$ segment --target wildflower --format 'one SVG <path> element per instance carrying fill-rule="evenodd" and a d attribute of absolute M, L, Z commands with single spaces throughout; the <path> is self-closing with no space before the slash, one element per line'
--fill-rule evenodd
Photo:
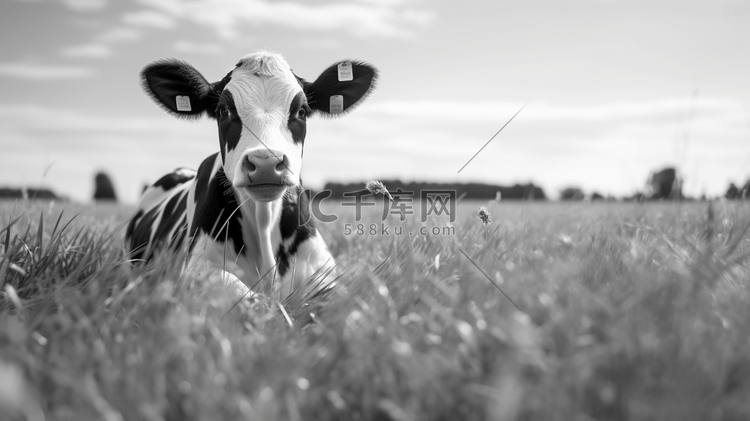
<path fill-rule="evenodd" d="M 386 187 L 383 183 L 377 180 L 367 182 L 365 188 L 373 194 L 382 194 L 387 197 L 392 201 L 394 201 L 390 193 Z"/>
<path fill-rule="evenodd" d="M 486 207 L 480 207 L 478 213 L 478 217 L 482 223 L 486 226 L 492 223 L 491 219 L 491 215 L 489 211 L 488 211 Z"/>

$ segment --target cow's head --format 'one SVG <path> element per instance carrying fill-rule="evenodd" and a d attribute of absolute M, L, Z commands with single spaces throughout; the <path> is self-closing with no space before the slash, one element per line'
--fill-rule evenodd
<path fill-rule="evenodd" d="M 338 62 L 327 68 L 312 84 L 296 76 L 282 56 L 272 53 L 260 52 L 245 56 L 220 82 L 210 83 L 193 67 L 187 63 L 173 59 L 157 61 L 147 66 L 142 73 L 144 89 L 168 112 L 178 117 L 195 118 L 205 114 L 218 121 L 220 151 L 227 180 L 242 195 L 258 201 L 277 200 L 291 186 L 299 185 L 303 147 L 306 134 L 306 119 L 317 112 L 328 117 L 343 114 L 353 109 L 372 89 L 377 76 L 375 68 L 363 62 L 350 60 Z"/>

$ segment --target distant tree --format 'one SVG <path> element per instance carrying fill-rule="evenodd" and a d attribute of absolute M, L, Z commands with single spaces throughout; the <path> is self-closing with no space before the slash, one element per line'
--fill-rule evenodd
<path fill-rule="evenodd" d="M 660 171 L 652 173 L 647 180 L 646 190 L 643 195 L 648 199 L 652 200 L 665 199 L 681 199 L 682 197 L 681 187 L 682 181 L 677 176 L 676 169 L 669 167 Z"/>
<path fill-rule="evenodd" d="M 117 201 L 116 192 L 115 194 L 114 186 L 110 178 L 107 174 L 103 172 L 98 172 L 95 177 L 95 185 L 94 200 L 99 201 Z"/>
<path fill-rule="evenodd" d="M 749 179 L 738 192 L 738 198 L 741 199 L 745 200 L 750 199 L 750 179 Z"/>
<path fill-rule="evenodd" d="M 730 183 L 730 184 L 724 196 L 725 198 L 730 199 L 737 199 L 739 195 L 739 191 L 740 191 L 734 183 Z"/>
<path fill-rule="evenodd" d="M 381 182 L 392 192 L 401 189 L 406 192 L 412 192 L 417 195 L 413 200 L 420 200 L 420 192 L 433 190 L 456 191 L 456 197 L 462 197 L 466 199 L 482 199 L 491 200 L 496 199 L 499 191 L 502 200 L 546 200 L 546 196 L 542 188 L 531 183 L 525 184 L 515 184 L 511 186 L 506 186 L 478 183 L 446 183 L 424 182 L 403 182 L 399 180 L 382 179 Z M 331 199 L 343 199 L 345 193 L 349 194 L 363 190 L 366 181 L 351 183 L 342 183 L 330 182 L 326 183 L 323 189 L 331 192 Z"/>
<path fill-rule="evenodd" d="M 55 193 L 49 189 L 41 187 L 28 187 L 20 188 L 0 187 L 0 199 L 62 199 Z"/>
<path fill-rule="evenodd" d="M 561 200 L 566 201 L 579 201 L 584 199 L 585 195 L 581 189 L 577 187 L 568 187 L 561 190 L 560 196 Z"/>
<path fill-rule="evenodd" d="M 591 194 L 590 199 L 593 201 L 600 201 L 605 199 L 605 197 L 597 192 L 595 192 Z"/>
<path fill-rule="evenodd" d="M 628 202 L 633 201 L 640 202 L 644 200 L 645 198 L 644 194 L 641 192 L 636 192 L 630 196 L 623 197 L 623 199 L 621 200 Z"/>

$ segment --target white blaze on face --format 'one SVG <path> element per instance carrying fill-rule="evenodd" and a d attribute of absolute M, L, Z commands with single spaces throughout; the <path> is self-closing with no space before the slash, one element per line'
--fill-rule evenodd
<path fill-rule="evenodd" d="M 231 94 L 236 112 L 242 125 L 238 141 L 235 147 L 231 149 L 231 142 L 224 146 L 226 155 L 224 166 L 225 172 L 230 182 L 236 187 L 243 187 L 248 183 L 247 176 L 243 163 L 248 156 L 274 156 L 273 160 L 277 163 L 283 161 L 283 168 L 289 172 L 287 179 L 294 184 L 299 184 L 302 155 L 302 142 L 295 142 L 289 126 L 290 107 L 295 97 L 303 91 L 286 61 L 281 56 L 263 51 L 243 57 L 232 73 L 230 81 L 224 89 Z"/>

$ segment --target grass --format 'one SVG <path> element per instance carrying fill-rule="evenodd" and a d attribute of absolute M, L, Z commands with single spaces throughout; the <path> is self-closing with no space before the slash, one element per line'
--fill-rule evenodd
<path fill-rule="evenodd" d="M 277 304 L 265 302 L 234 304 L 228 292 L 179 271 L 179 256 L 162 255 L 149 269 L 132 269 L 121 254 L 122 228 L 130 209 L 98 206 L 61 210 L 59 205 L 21 202 L 0 207 L 0 394 L 0 413 L 15 419 L 79 420 L 508 420 L 744 420 L 750 418 L 750 274 L 748 267 L 750 208 L 744 203 L 555 204 L 509 203 L 460 203 L 455 236 L 413 236 L 411 246 L 404 237 L 344 233 L 352 215 L 320 227 L 343 271 L 339 289 L 314 311 L 316 321 L 303 328 L 290 327 Z M 485 227 L 476 216 L 479 206 L 486 206 L 494 223 Z M 380 210 L 365 214 L 366 222 L 380 222 Z M 419 221 L 411 215 L 407 225 L 416 231 Z M 402 226 L 397 217 L 390 218 L 391 227 Z"/>

